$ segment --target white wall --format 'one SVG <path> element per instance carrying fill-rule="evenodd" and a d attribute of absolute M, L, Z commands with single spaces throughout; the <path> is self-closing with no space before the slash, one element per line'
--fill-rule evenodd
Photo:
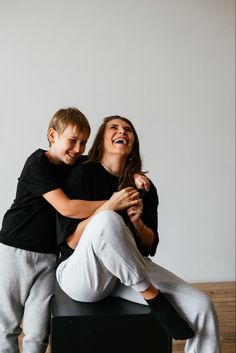
<path fill-rule="evenodd" d="M 17 179 L 27 156 L 38 147 L 47 148 L 46 131 L 49 120 L 54 112 L 62 107 L 73 105 L 81 109 L 89 119 L 94 132 L 104 116 L 114 114 L 126 116 L 134 122 L 140 137 L 144 165 L 158 189 L 160 200 L 159 217 L 160 244 L 154 260 L 191 282 L 234 280 L 235 236 L 234 212 L 235 206 L 235 161 L 234 157 L 235 125 L 234 117 L 235 111 L 235 66 L 235 5 L 233 0 L 53 0 L 0 0 L 0 96 L 1 118 L 0 141 L 1 157 L 0 216 L 2 217 L 14 198 Z"/>

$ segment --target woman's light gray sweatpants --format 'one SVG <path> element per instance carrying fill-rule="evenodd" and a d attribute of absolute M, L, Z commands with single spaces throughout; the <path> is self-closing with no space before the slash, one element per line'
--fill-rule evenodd
<path fill-rule="evenodd" d="M 90 302 L 99 300 L 110 295 L 120 297 L 135 302 L 148 305 L 139 293 L 147 288 L 151 282 L 166 295 L 171 303 L 186 320 L 196 333 L 194 337 L 186 341 L 185 353 L 220 353 L 218 326 L 217 319 L 213 305 L 209 298 L 203 293 L 165 269 L 153 262 L 149 258 L 145 258 L 140 255 L 132 235 L 120 216 L 112 211 L 103 211 L 94 216 L 86 228 L 73 254 L 59 265 L 57 272 L 57 280 L 62 289 L 72 298 L 79 301 Z"/>
<path fill-rule="evenodd" d="M 0 353 L 19 353 L 18 341 L 18 337 L 22 330 L 20 326 L 23 320 L 23 326 L 24 336 L 22 346 L 22 353 L 45 353 L 48 343 L 50 323 L 50 312 L 49 308 L 50 300 L 55 284 L 55 272 L 57 260 L 57 256 L 52 254 L 45 254 L 28 251 L 8 246 L 0 243 L 0 337 Z"/>

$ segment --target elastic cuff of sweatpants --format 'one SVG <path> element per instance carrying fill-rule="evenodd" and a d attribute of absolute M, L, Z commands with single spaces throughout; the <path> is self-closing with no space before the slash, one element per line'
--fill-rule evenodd
<path fill-rule="evenodd" d="M 147 279 L 145 279 L 135 284 L 131 285 L 132 288 L 137 292 L 142 292 L 146 290 L 147 290 L 147 289 L 150 285 L 150 281 Z"/>

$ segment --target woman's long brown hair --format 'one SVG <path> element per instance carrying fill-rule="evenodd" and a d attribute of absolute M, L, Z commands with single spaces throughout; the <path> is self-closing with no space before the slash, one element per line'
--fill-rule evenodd
<path fill-rule="evenodd" d="M 142 170 L 142 164 L 139 147 L 139 141 L 138 136 L 134 127 L 130 120 L 120 116 L 116 115 L 114 116 L 105 117 L 102 124 L 99 128 L 94 140 L 93 144 L 88 153 L 88 160 L 85 162 L 95 161 L 99 162 L 101 161 L 104 149 L 104 136 L 105 130 L 107 123 L 114 119 L 118 119 L 123 121 L 127 123 L 132 129 L 134 136 L 134 141 L 132 150 L 129 156 L 128 156 L 123 174 L 120 178 L 119 185 L 119 190 L 125 187 L 130 186 L 135 187 L 134 178 L 134 174 L 137 173 L 146 174 Z"/>

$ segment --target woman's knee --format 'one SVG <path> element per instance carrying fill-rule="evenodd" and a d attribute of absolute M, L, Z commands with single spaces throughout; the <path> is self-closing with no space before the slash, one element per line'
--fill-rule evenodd
<path fill-rule="evenodd" d="M 112 210 L 103 210 L 105 211 L 98 212 L 98 213 L 94 215 L 93 220 L 95 222 L 99 222 L 99 224 L 104 223 L 121 222 L 123 222 L 123 220 L 121 216 L 116 212 Z"/>
<path fill-rule="evenodd" d="M 132 241 L 134 242 L 132 234 L 125 224 L 123 218 L 117 213 L 113 211 L 107 210 L 106 211 L 102 211 L 95 215 L 92 219 L 87 226 L 83 235 L 82 241 L 86 246 L 90 243 L 93 249 L 100 249 L 105 244 L 109 244 L 112 246 L 116 247 L 118 243 L 121 244 L 125 243 L 126 245 Z"/>
<path fill-rule="evenodd" d="M 92 229 L 93 234 L 97 234 L 101 233 L 102 234 L 109 233 L 113 233 L 120 232 L 125 226 L 123 219 L 119 214 L 114 211 L 110 210 L 106 210 L 100 212 L 96 214 L 90 222 L 89 227 L 93 228 Z"/>

